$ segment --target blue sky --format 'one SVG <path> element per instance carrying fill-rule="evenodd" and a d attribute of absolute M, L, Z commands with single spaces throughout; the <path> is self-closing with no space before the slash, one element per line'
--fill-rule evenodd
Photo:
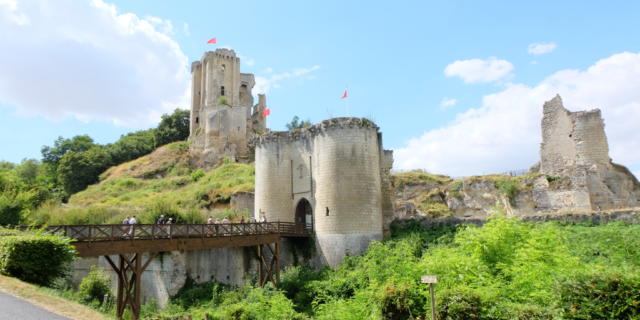
<path fill-rule="evenodd" d="M 385 147 L 396 150 L 396 170 L 419 168 L 459 176 L 526 168 L 538 160 L 540 106 L 559 92 L 570 110 L 602 108 L 613 159 L 640 172 L 640 154 L 631 150 L 639 145 L 640 135 L 633 133 L 640 121 L 640 82 L 628 89 L 628 82 L 640 79 L 639 55 L 640 3 L 631 1 L 586 2 L 582 1 L 439 1 L 352 2 L 336 1 L 128 1 L 59 1 L 0 3 L 0 22 L 11 28 L 0 28 L 0 37 L 6 44 L 0 57 L 11 72 L 0 72 L 0 158 L 14 162 L 26 157 L 38 158 L 41 145 L 51 144 L 58 135 L 88 134 L 101 143 L 116 141 L 120 134 L 154 125 L 159 115 L 177 105 L 188 108 L 188 100 L 183 94 L 188 86 L 188 66 L 207 50 L 230 46 L 243 58 L 242 72 L 255 73 L 272 111 L 267 123 L 273 130 L 280 130 L 295 115 L 317 122 L 332 116 L 359 116 L 372 118 L 383 130 Z M 31 87 L 23 92 L 5 84 L 20 78 Z M 32 69 L 16 66 L 44 59 L 51 52 L 50 61 Z M 134 18 L 139 22 L 125 33 L 117 24 Z M 32 42 L 10 35 L 8 30 L 39 40 Z M 218 37 L 217 47 L 205 44 L 210 37 Z M 345 101 L 339 98 L 347 85 L 350 97 Z M 614 87 L 604 91 L 597 81 Z M 536 55 L 529 49 L 540 43 Z M 108 10 L 114 18 L 104 18 Z M 623 76 L 617 70 L 628 70 Z"/>

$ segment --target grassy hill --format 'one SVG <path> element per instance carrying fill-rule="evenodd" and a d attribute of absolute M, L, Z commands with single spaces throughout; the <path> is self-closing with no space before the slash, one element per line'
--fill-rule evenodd
<path fill-rule="evenodd" d="M 211 171 L 193 170 L 189 163 L 188 146 L 186 142 L 176 142 L 159 148 L 150 154 L 108 169 L 101 176 L 100 183 L 90 186 L 85 190 L 73 195 L 65 205 L 47 204 L 31 213 L 29 217 L 34 223 L 62 224 L 99 223 L 115 223 L 123 220 L 125 216 L 135 214 L 144 223 L 151 222 L 161 214 L 173 217 L 179 221 L 190 222 L 202 222 L 207 215 L 238 215 L 228 209 L 228 203 L 232 194 L 239 191 L 253 191 L 255 171 L 252 165 L 225 162 Z"/>

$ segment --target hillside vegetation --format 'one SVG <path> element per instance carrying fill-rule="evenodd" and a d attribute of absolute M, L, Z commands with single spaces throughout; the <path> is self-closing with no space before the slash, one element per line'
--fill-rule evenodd
<path fill-rule="evenodd" d="M 119 223 L 125 216 L 135 214 L 142 223 L 152 223 L 161 213 L 179 222 L 203 222 L 205 216 L 210 214 L 223 215 L 238 215 L 225 209 L 232 194 L 239 191 L 253 191 L 255 170 L 252 165 L 234 163 L 227 161 L 211 171 L 192 170 L 189 163 L 188 143 L 184 142 L 175 142 L 159 148 L 150 154 L 108 169 L 100 177 L 101 181 L 70 197 L 67 205 L 44 205 L 29 216 L 34 223 L 63 224 Z"/>
<path fill-rule="evenodd" d="M 167 316 L 192 315 L 201 320 L 206 312 L 215 319 L 424 319 L 429 313 L 428 287 L 420 283 L 421 274 L 437 274 L 436 297 L 439 320 L 586 319 L 640 319 L 640 309 L 640 226 L 617 223 L 605 225 L 563 225 L 556 223 L 525 223 L 515 219 L 493 218 L 482 227 L 467 226 L 424 229 L 417 224 L 402 229 L 394 228 L 392 240 L 373 243 L 364 255 L 349 257 L 335 270 L 325 269 L 318 273 L 300 266 L 288 268 L 281 277 L 280 289 L 250 286 L 235 290 L 211 283 L 184 288 L 161 313 Z M 147 318 L 158 317 L 152 304 L 145 308 Z"/>
<path fill-rule="evenodd" d="M 488 212 L 492 211 L 497 207 L 511 207 L 518 208 L 521 213 L 535 210 L 530 198 L 530 192 L 533 187 L 533 181 L 541 175 L 537 173 L 530 173 L 518 176 L 513 176 L 505 174 L 497 174 L 459 178 L 455 179 L 444 175 L 433 174 L 420 170 L 405 172 L 391 174 L 391 183 L 395 192 L 394 199 L 397 216 L 423 216 L 431 218 L 440 218 L 452 216 L 471 216 L 486 218 Z M 546 177 L 551 180 L 556 177 Z"/>

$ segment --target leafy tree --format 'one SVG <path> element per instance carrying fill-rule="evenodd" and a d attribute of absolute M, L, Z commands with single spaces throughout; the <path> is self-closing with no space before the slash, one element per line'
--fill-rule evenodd
<path fill-rule="evenodd" d="M 35 183 L 39 175 L 40 169 L 40 162 L 35 159 L 24 159 L 21 164 L 16 167 L 15 168 L 17 176 L 21 179 L 24 183 L 31 184 Z"/>
<path fill-rule="evenodd" d="M 302 122 L 298 116 L 294 116 L 291 121 L 291 122 L 286 124 L 287 129 L 290 130 L 302 128 L 310 127 L 311 125 L 310 119 L 308 119 L 303 121 Z"/>
<path fill-rule="evenodd" d="M 164 145 L 173 142 L 186 140 L 189 135 L 189 124 L 190 114 L 189 110 L 175 109 L 172 114 L 165 114 L 163 115 L 160 123 L 155 131 L 156 146 Z"/>
<path fill-rule="evenodd" d="M 15 164 L 11 162 L 5 161 L 0 161 L 0 172 L 3 172 L 12 170 L 15 168 Z"/>
<path fill-rule="evenodd" d="M 117 165 L 137 158 L 147 154 L 153 151 L 155 147 L 155 133 L 156 129 L 150 129 L 138 131 L 124 135 L 115 143 L 107 145 L 107 149 L 111 156 L 113 165 Z"/>
<path fill-rule="evenodd" d="M 43 158 L 43 163 L 50 163 L 56 166 L 64 155 L 68 152 L 80 152 L 88 150 L 96 145 L 91 137 L 87 135 L 79 135 L 69 139 L 65 139 L 60 136 L 54 143 L 54 147 L 44 146 L 42 147 L 41 151 Z"/>
<path fill-rule="evenodd" d="M 67 152 L 60 160 L 57 171 L 58 178 L 64 189 L 69 195 L 85 189 L 89 185 L 98 182 L 99 176 L 104 170 L 108 168 L 111 163 L 111 157 L 104 146 L 95 146 L 88 150 L 81 152 Z"/>

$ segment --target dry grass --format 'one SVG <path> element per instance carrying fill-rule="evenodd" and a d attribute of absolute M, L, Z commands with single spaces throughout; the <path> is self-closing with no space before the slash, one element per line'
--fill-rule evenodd
<path fill-rule="evenodd" d="M 81 304 L 58 297 L 47 294 L 39 290 L 37 286 L 23 282 L 17 279 L 0 275 L 0 290 L 11 295 L 18 297 L 44 309 L 62 316 L 73 319 L 84 320 L 105 320 L 110 318 Z"/>

